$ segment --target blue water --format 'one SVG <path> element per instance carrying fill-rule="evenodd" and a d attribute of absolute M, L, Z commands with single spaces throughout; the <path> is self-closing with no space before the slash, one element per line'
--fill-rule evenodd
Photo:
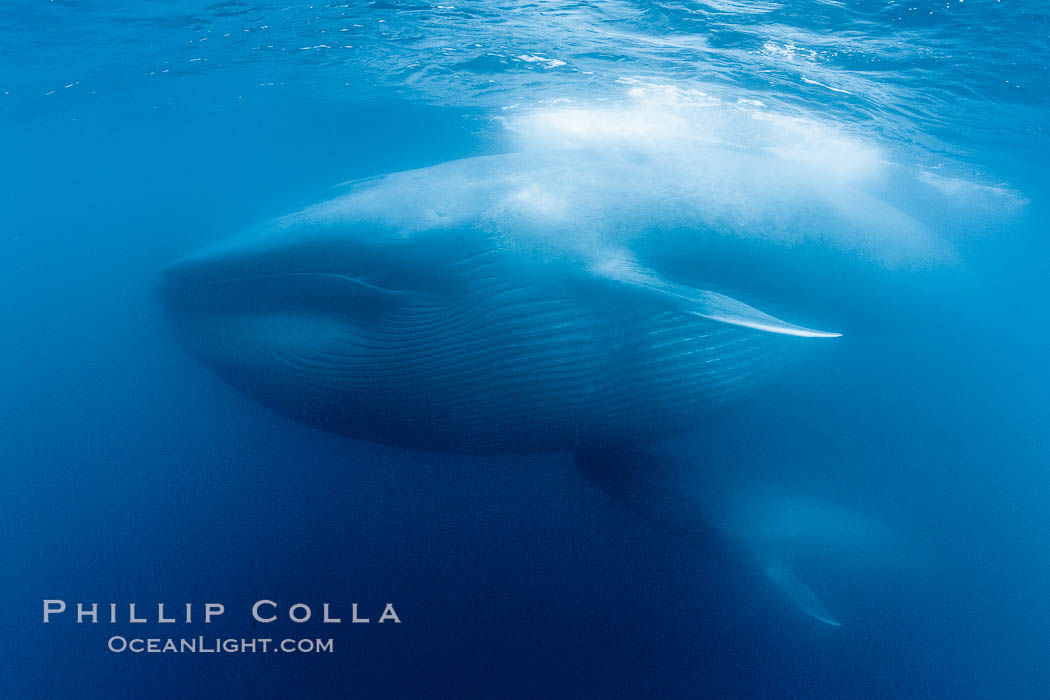
<path fill-rule="evenodd" d="M 0 475 L 0 697 L 1044 697 L 1050 695 L 1050 547 L 1048 262 L 1050 19 L 1040 3 L 1011 1 L 479 3 L 68 2 L 13 2 L 0 11 L 0 139 L 3 225 L 0 229 Z M 673 112 L 690 135 L 710 133 L 731 148 L 792 143 L 733 112 L 805 125 L 797 146 L 835 166 L 843 144 L 954 187 L 964 223 L 955 241 L 963 271 L 878 290 L 851 316 L 834 317 L 847 336 L 812 353 L 765 394 L 673 447 L 707 470 L 799 491 L 862 511 L 893 530 L 900 554 L 870 566 L 823 567 L 832 552 L 812 552 L 823 598 L 845 623 L 837 630 L 802 616 L 750 576 L 710 560 L 609 500 L 573 471 L 568 455 L 491 458 L 436 455 L 365 444 L 298 425 L 255 404 L 210 374 L 176 344 L 154 293 L 162 266 L 202 244 L 317 200 L 340 181 L 518 148 L 529 116 L 564 109 L 631 112 L 642 104 L 642 132 L 663 127 L 651 117 Z M 132 624 L 40 623 L 43 599 L 91 603 L 224 602 L 228 612 L 213 625 L 142 625 L 152 635 L 334 637 L 333 654 L 117 654 L 105 649 L 109 636 L 143 634 Z M 332 605 L 346 622 L 354 601 L 374 617 L 393 600 L 402 625 L 251 624 L 248 608 L 258 599 Z"/>

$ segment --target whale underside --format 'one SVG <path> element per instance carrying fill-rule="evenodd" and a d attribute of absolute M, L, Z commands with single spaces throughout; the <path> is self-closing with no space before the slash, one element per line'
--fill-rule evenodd
<path fill-rule="evenodd" d="M 173 314 L 180 342 L 221 376 L 254 399 L 294 419 L 360 439 L 406 447 L 477 454 L 573 450 L 585 445 L 628 445 L 645 443 L 689 431 L 730 403 L 752 393 L 794 355 L 800 339 L 712 321 L 642 303 L 618 309 L 616 299 L 558 297 L 543 291 L 490 282 L 465 297 L 360 289 L 359 283 L 335 276 L 265 280 L 252 302 L 223 308 L 184 308 Z M 325 306 L 345 293 L 352 309 L 359 295 L 372 297 L 358 313 L 336 308 L 313 308 L 301 300 L 317 294 L 328 295 Z"/>

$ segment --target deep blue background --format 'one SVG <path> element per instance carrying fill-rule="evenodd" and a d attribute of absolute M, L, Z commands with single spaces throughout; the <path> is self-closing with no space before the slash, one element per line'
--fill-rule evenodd
<path fill-rule="evenodd" d="M 710 561 L 621 509 L 573 473 L 568 455 L 492 459 L 434 456 L 362 444 L 293 424 L 242 398 L 183 353 L 169 334 L 153 291 L 163 265 L 193 247 L 323 196 L 326 186 L 348 179 L 502 149 L 506 142 L 483 108 L 379 92 L 336 99 L 289 88 L 231 101 L 243 77 L 109 86 L 109 91 L 47 102 L 33 81 L 63 62 L 61 44 L 35 55 L 27 2 L 19 73 L 0 108 L 0 212 L 0 478 L 0 696 L 9 697 L 669 696 L 896 697 L 1037 697 L 1050 693 L 1050 504 L 1046 284 L 1048 272 L 1046 142 L 1028 127 L 1047 112 L 1038 94 L 1007 105 L 1023 128 L 967 132 L 973 104 L 931 129 L 941 142 L 959 139 L 966 166 L 992 175 L 1029 199 L 1010 229 L 969 245 L 967 281 L 931 292 L 927 303 L 857 328 L 835 346 L 820 348 L 776 388 L 693 439 L 688 448 L 706 464 L 860 502 L 921 544 L 923 566 L 863 579 L 847 575 L 823 583 L 828 605 L 849 621 L 841 630 L 819 626 L 785 606 L 758 581 Z M 174 635 L 335 637 L 333 655 L 116 655 L 104 649 L 109 634 L 139 632 L 127 625 L 40 624 L 42 598 L 89 602 L 224 602 L 228 609 L 221 624 L 172 627 Z M 346 620 L 352 601 L 377 612 L 394 601 L 403 625 L 250 627 L 248 608 L 264 596 L 286 604 L 331 602 Z M 99 65 L 121 66 L 121 50 L 101 43 Z M 328 65 L 283 67 L 323 76 Z"/>

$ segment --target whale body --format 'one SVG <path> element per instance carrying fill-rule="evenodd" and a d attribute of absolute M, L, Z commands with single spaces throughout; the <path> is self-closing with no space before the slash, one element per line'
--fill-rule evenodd
<path fill-rule="evenodd" d="M 475 453 L 571 450 L 594 445 L 636 445 L 694 430 L 727 405 L 754 392 L 809 342 L 838 335 L 779 318 L 759 308 L 753 284 L 782 273 L 811 246 L 842 252 L 841 258 L 901 256 L 901 248 L 936 250 L 940 243 L 907 215 L 860 191 L 834 197 L 803 184 L 762 181 L 762 168 L 738 154 L 712 154 L 711 162 L 734 164 L 721 170 L 661 161 L 657 169 L 629 157 L 499 155 L 468 159 L 349 184 L 337 197 L 265 223 L 169 265 L 162 294 L 182 344 L 227 381 L 261 402 L 294 419 L 356 438 L 423 449 Z M 884 228 L 890 245 L 870 244 Z"/>
<path fill-rule="evenodd" d="M 778 290 L 819 290 L 799 297 L 835 299 L 834 282 L 872 269 L 886 271 L 953 257 L 950 246 L 906 213 L 851 182 L 819 176 L 806 164 L 713 147 L 680 155 L 612 151 L 521 153 L 479 157 L 348 183 L 335 197 L 253 227 L 168 266 L 160 292 L 181 344 L 225 380 L 262 404 L 300 422 L 363 440 L 421 449 L 474 454 L 575 451 L 581 471 L 620 500 L 686 540 L 716 542 L 721 551 L 744 551 L 705 519 L 669 487 L 645 475 L 651 460 L 635 458 L 634 447 L 696 430 L 718 412 L 756 392 L 806 347 L 839 334 L 815 328 L 823 310 L 791 305 Z M 839 623 L 779 558 L 765 557 L 758 565 L 798 608 L 829 625 Z"/>

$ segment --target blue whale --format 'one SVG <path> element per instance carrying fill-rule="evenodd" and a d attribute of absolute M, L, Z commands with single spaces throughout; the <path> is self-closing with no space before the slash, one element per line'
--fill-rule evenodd
<path fill-rule="evenodd" d="M 362 440 L 428 450 L 477 454 L 572 451 L 596 484 L 665 522 L 674 489 L 632 475 L 634 447 L 696 430 L 713 415 L 756 391 L 807 347 L 838 335 L 797 320 L 821 317 L 821 308 L 790 308 L 769 291 L 810 284 L 820 268 L 841 271 L 860 266 L 889 270 L 951 255 L 948 245 L 908 215 L 869 192 L 766 155 L 714 148 L 677 157 L 667 152 L 656 162 L 633 153 L 520 153 L 472 158 L 346 184 L 330 199 L 264 223 L 177 261 L 166 269 L 161 295 L 181 344 L 225 380 L 255 400 L 295 420 Z M 820 620 L 838 624 L 809 590 L 778 564 L 764 569 L 798 606 Z M 672 529 L 703 529 L 703 519 L 674 517 Z"/>
<path fill-rule="evenodd" d="M 906 214 L 860 191 L 830 197 L 795 183 L 761 181 L 762 166 L 733 153 L 732 168 L 679 171 L 662 161 L 658 170 L 629 158 L 512 154 L 468 159 L 353 183 L 334 198 L 257 226 L 169 265 L 162 293 L 182 344 L 228 382 L 286 416 L 360 439 L 422 449 L 475 453 L 575 450 L 583 446 L 636 445 L 694 430 L 714 413 L 755 390 L 806 345 L 839 334 L 780 319 L 779 315 L 818 317 L 820 309 L 787 309 L 776 316 L 758 308 L 769 293 L 750 290 L 794 265 L 800 278 L 813 276 L 800 261 L 811 248 L 834 251 L 842 259 L 902 256 L 901 246 L 871 247 L 882 230 L 913 249 L 936 250 L 938 242 Z M 784 239 L 799 229 L 807 240 Z"/>

